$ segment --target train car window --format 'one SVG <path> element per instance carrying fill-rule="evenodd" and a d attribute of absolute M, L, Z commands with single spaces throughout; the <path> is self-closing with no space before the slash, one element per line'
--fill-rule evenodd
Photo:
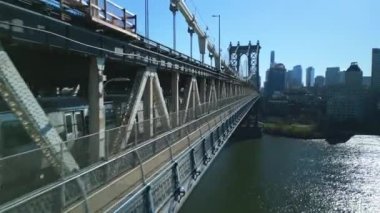
<path fill-rule="evenodd" d="M 66 133 L 69 134 L 73 132 L 73 127 L 72 116 L 71 114 L 67 114 L 65 115 L 66 125 Z"/>
<path fill-rule="evenodd" d="M 31 138 L 29 136 L 19 121 L 7 121 L 9 122 L 4 122 L 1 127 L 2 136 L 3 144 L 5 149 L 9 149 L 28 144 L 32 142 Z"/>
<path fill-rule="evenodd" d="M 85 117 L 85 125 L 89 133 L 89 117 L 87 114 Z"/>
<path fill-rule="evenodd" d="M 77 127 L 77 129 L 78 131 L 83 133 L 84 129 L 84 126 L 82 113 L 76 113 L 75 116 Z"/>
<path fill-rule="evenodd" d="M 106 109 L 105 114 L 106 118 L 106 122 L 109 123 L 114 123 L 116 119 L 116 116 L 112 108 L 110 109 Z"/>

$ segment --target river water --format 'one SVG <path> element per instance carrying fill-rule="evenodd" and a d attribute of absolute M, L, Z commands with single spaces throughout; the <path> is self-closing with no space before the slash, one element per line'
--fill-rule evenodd
<path fill-rule="evenodd" d="M 330 145 L 323 140 L 303 140 L 268 136 L 264 135 L 262 139 L 246 141 L 230 141 L 221 152 L 189 197 L 181 209 L 179 213 L 198 212 L 293 212 L 380 212 L 380 137 L 374 136 L 355 136 L 344 144 Z"/>

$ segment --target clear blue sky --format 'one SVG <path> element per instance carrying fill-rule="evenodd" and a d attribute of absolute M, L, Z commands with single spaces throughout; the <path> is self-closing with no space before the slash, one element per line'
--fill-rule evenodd
<path fill-rule="evenodd" d="M 251 40 L 254 44 L 259 39 L 262 47 L 260 62 L 260 71 L 263 80 L 269 64 L 270 50 L 276 50 L 276 62 L 283 62 L 288 70 L 299 63 L 304 69 L 309 66 L 315 67 L 317 75 L 324 75 L 326 67 L 333 66 L 339 66 L 343 70 L 347 69 L 351 62 L 357 61 L 366 76 L 371 74 L 371 48 L 380 47 L 380 0 L 243 0 L 239 1 L 225 0 L 186 0 L 187 5 L 195 14 L 200 24 L 209 27 L 209 34 L 216 46 L 218 39 L 218 27 L 216 18 L 211 18 L 212 14 L 221 14 L 222 55 L 227 57 L 227 48 L 231 40 L 234 44 L 238 41 L 243 44 Z M 150 38 L 172 47 L 172 14 L 169 9 L 169 0 L 149 0 L 150 18 Z M 187 25 L 181 14 L 177 12 L 177 49 L 184 53 L 189 54 L 189 36 L 187 32 Z M 144 34 L 144 0 L 136 1 L 114 0 L 125 7 L 130 11 L 138 15 L 138 32 Z M 197 40 L 194 40 L 194 52 L 198 53 Z M 194 57 L 199 58 L 199 54 L 194 54 Z"/>

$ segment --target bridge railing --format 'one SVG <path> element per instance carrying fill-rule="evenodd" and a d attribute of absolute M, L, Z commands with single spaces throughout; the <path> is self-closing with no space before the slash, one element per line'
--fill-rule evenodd
<path fill-rule="evenodd" d="M 61 16 L 65 15 L 71 18 L 71 16 L 89 16 L 93 18 L 93 21 L 97 21 L 97 18 L 112 25 L 114 27 L 130 31 L 136 33 L 136 26 L 137 16 L 119 5 L 110 0 L 95 0 L 97 1 L 89 0 L 36 0 L 45 3 L 54 7 L 61 10 L 65 14 L 61 14 Z M 18 1 L 24 1 L 20 0 Z"/>
<path fill-rule="evenodd" d="M 211 121 L 208 121 L 206 125 L 198 129 L 201 140 L 192 140 L 195 141 L 184 146 L 189 149 L 182 151 L 181 155 L 170 161 L 153 176 L 145 181 L 144 185 L 128 193 L 120 199 L 119 196 L 117 203 L 108 206 L 107 211 L 112 212 L 148 212 L 152 209 L 159 212 L 168 200 L 168 198 L 180 199 L 178 194 L 179 190 L 185 189 L 188 193 L 189 188 L 192 184 L 187 181 L 196 179 L 203 167 L 207 165 L 209 161 L 217 155 L 218 151 L 223 144 L 229 137 L 230 133 L 234 131 L 232 127 L 237 125 L 255 102 L 251 101 L 237 107 L 231 112 L 221 114 Z M 193 135 L 185 137 L 190 141 Z M 168 150 L 175 150 L 177 147 L 173 146 Z M 150 195 L 153 196 L 151 200 L 145 198 Z M 152 161 L 156 160 L 154 157 Z"/>
<path fill-rule="evenodd" d="M 54 171 L 43 159 L 43 154 L 47 147 L 44 147 L 11 156 L 0 158 L 1 179 L 3 183 L 12 182 L 11 184 L 5 185 L 1 188 L 11 193 L 1 193 L 0 199 L 2 203 L 13 199 L 22 195 L 40 188 L 27 197 L 29 199 L 21 198 L 14 203 L 24 203 L 35 198 L 43 197 L 41 202 L 45 205 L 51 199 L 55 199 L 58 195 L 60 208 L 66 207 L 83 197 L 83 190 L 87 193 L 91 192 L 126 172 L 135 170 L 153 156 L 159 153 L 164 149 L 183 138 L 189 137 L 189 134 L 200 128 L 204 124 L 210 121 L 217 116 L 227 113 L 245 103 L 251 97 L 243 96 L 221 100 L 217 105 L 206 104 L 201 107 L 197 107 L 197 110 L 202 111 L 204 115 L 198 115 L 195 120 L 189 122 L 185 120 L 172 127 L 162 127 L 163 122 L 163 118 L 156 118 L 155 125 L 156 134 L 150 136 L 146 133 L 132 135 L 137 129 L 146 127 L 147 121 L 138 122 L 130 133 L 132 136 L 128 142 L 119 153 L 111 153 L 112 142 L 118 132 L 127 129 L 123 126 L 105 131 L 106 155 L 102 158 L 91 158 L 91 153 L 88 152 L 90 144 L 99 142 L 99 134 L 95 134 L 82 137 L 72 141 L 67 141 L 63 143 L 67 146 L 78 163 L 81 169 L 80 171 L 74 171 L 70 174 L 66 173 Z M 142 181 L 141 180 L 150 176 L 145 174 L 141 179 L 129 187 L 133 188 Z M 25 165 L 25 171 L 16 170 L 17 165 Z M 155 167 L 144 173 L 151 173 L 160 167 Z M 86 184 L 83 188 L 78 184 L 82 179 Z M 186 111 L 182 111 L 182 115 L 196 110 L 190 109 Z M 4 206 L 7 207 L 13 206 L 14 202 Z M 171 114 L 173 121 L 176 118 L 174 114 Z M 51 205 L 58 205 L 56 200 Z M 43 204 L 32 204 L 37 206 Z M 12 180 L 19 180 L 13 183 Z M 54 186 L 47 186 L 52 183 Z M 190 114 L 188 118 L 193 118 Z M 26 172 L 29 176 L 24 176 Z M 25 184 L 29 180 L 30 184 Z"/>
<path fill-rule="evenodd" d="M 128 11 L 124 8 L 118 5 L 117 4 L 110 0 L 100 0 L 98 1 L 98 5 L 91 3 L 89 4 L 91 8 L 91 16 L 94 17 L 98 17 L 105 21 L 110 23 L 120 28 L 127 30 L 127 29 L 133 31 L 131 32 L 136 32 L 136 15 Z"/>
<path fill-rule="evenodd" d="M 208 65 L 159 43 L 153 41 L 143 42 L 138 39 L 132 41 L 114 37 L 106 32 L 102 33 L 98 33 L 91 30 L 85 30 L 76 26 L 52 19 L 48 19 L 44 16 L 27 10 L 21 10 L 17 7 L 12 6 L 0 1 L 0 13 L 4 14 L 3 21 L 4 28 L 0 28 L 0 33 L 4 38 L 7 37 L 24 42 L 30 42 L 37 45 L 46 45 L 80 52 L 91 55 L 107 56 L 113 60 L 122 60 L 131 63 L 158 67 L 161 70 L 175 70 L 183 73 L 216 78 L 241 83 L 236 77 L 227 73 L 219 72 L 215 68 Z M 22 20 L 27 20 L 22 25 L 12 21 L 12 13 L 17 13 Z M 38 20 L 46 20 L 46 29 L 38 29 Z M 6 30 L 15 28 L 25 29 L 18 31 Z M 80 0 L 68 0 L 71 2 L 77 2 Z M 145 38 L 141 37 L 143 41 L 150 40 Z M 15 0 L 5 0 L 12 3 Z M 82 0 L 79 2 L 88 2 L 88 0 Z M 88 4 L 83 7 L 89 9 Z M 58 2 L 55 0 L 45 0 L 48 1 Z M 102 12 L 93 12 L 97 14 Z M 58 10 L 58 13 L 62 11 Z"/>
<path fill-rule="evenodd" d="M 135 123 L 131 132 L 131 136 L 128 142 L 130 144 L 138 144 L 142 142 L 155 137 L 161 134 L 170 130 L 184 125 L 194 120 L 212 112 L 219 108 L 237 100 L 241 99 L 244 96 L 238 96 L 231 98 L 227 98 L 219 101 L 219 103 L 209 103 L 207 102 L 193 108 L 189 108 L 188 110 L 182 110 L 177 113 L 173 112 L 169 113 L 168 117 L 164 116 L 158 116 L 154 118 L 152 122 L 153 126 L 153 135 L 146 134 L 150 131 L 145 129 L 149 128 L 151 121 L 149 120 L 140 121 Z M 112 139 L 112 135 L 117 135 L 114 133 L 110 133 L 110 130 L 108 136 Z M 167 125 L 167 121 L 169 121 L 169 126 Z"/>
<path fill-rule="evenodd" d="M 185 60 L 192 63 L 193 64 L 198 66 L 202 66 L 210 70 L 217 71 L 216 68 L 193 58 L 188 55 L 185 54 L 171 48 L 165 45 L 159 43 L 155 41 L 142 36 L 139 37 L 141 37 L 140 40 L 143 41 L 146 46 L 146 48 L 150 49 L 154 49 L 155 48 L 157 52 L 166 54 L 170 54 L 173 58 L 183 60 Z"/>

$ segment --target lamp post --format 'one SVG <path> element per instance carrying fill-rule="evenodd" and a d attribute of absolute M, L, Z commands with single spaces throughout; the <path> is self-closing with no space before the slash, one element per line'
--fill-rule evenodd
<path fill-rule="evenodd" d="M 221 69 L 221 50 L 220 46 L 221 38 L 221 28 L 220 21 L 221 17 L 220 14 L 218 15 L 212 15 L 212 17 L 217 18 L 218 18 L 219 33 L 217 34 L 219 34 L 218 37 L 218 48 L 219 58 L 218 62 L 219 66 L 219 69 Z"/>
<path fill-rule="evenodd" d="M 149 0 L 145 0 L 145 37 L 149 39 Z"/>
<path fill-rule="evenodd" d="M 193 58 L 193 36 L 194 30 L 193 28 L 189 26 L 188 28 L 188 32 L 190 35 L 190 57 Z"/>
<path fill-rule="evenodd" d="M 178 9 L 177 10 L 177 6 L 175 2 L 176 1 L 172 1 L 170 4 L 169 10 L 170 9 L 172 11 L 173 15 L 173 49 L 176 50 L 176 13 Z"/>

